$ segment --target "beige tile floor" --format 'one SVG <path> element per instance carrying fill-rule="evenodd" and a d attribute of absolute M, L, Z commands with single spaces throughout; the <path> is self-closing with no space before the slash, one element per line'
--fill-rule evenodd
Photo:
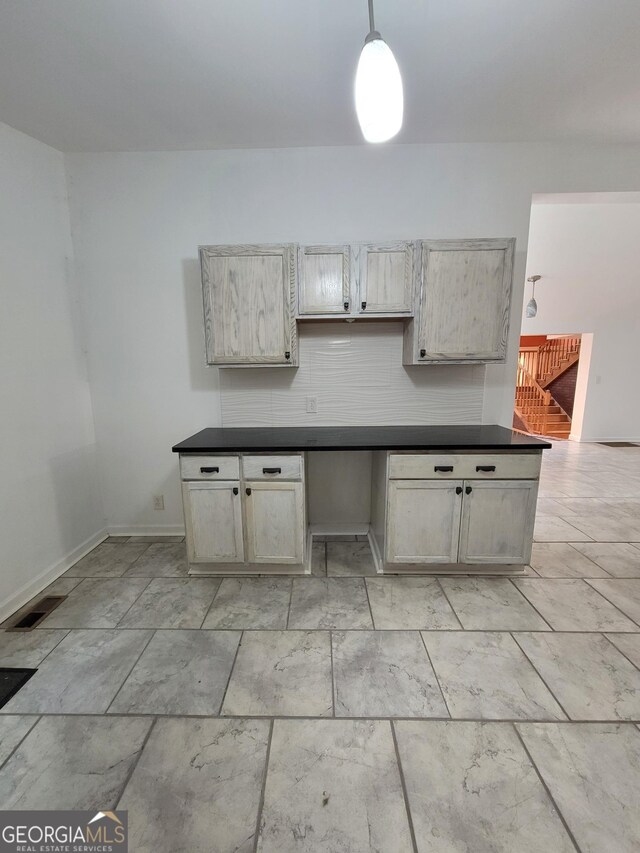
<path fill-rule="evenodd" d="M 544 457 L 533 555 L 526 578 L 377 577 L 365 542 L 336 538 L 314 544 L 313 578 L 189 579 L 182 541 L 137 537 L 111 538 L 74 566 L 48 590 L 69 597 L 33 633 L 0 633 L 0 666 L 38 667 L 37 673 L 0 712 L 0 808 L 128 808 L 132 851 L 162 851 L 380 853 L 463 853 L 636 853 L 640 848 L 640 492 L 640 449 L 556 443 Z"/>

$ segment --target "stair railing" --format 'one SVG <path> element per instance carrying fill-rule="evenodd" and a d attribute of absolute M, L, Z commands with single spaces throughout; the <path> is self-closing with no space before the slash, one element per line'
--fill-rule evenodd
<path fill-rule="evenodd" d="M 516 388 L 516 406 L 521 409 L 527 420 L 536 427 L 536 431 L 545 434 L 547 426 L 548 409 L 551 403 L 551 393 L 543 389 L 521 360 L 518 365 Z M 543 408 L 542 414 L 533 412 L 534 408 Z"/>

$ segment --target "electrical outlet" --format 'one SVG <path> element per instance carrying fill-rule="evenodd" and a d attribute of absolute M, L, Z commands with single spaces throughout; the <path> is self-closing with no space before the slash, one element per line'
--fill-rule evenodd
<path fill-rule="evenodd" d="M 313 396 L 306 396 L 306 409 L 307 413 L 317 413 L 317 397 Z"/>
<path fill-rule="evenodd" d="M 153 497 L 153 506 L 154 510 L 165 510 L 164 501 L 164 495 L 157 495 Z"/>

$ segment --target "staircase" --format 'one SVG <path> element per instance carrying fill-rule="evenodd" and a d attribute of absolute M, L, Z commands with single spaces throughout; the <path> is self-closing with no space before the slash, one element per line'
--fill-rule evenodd
<path fill-rule="evenodd" d="M 551 395 L 548 386 L 579 359 L 580 345 L 580 336 L 550 339 L 540 346 L 532 347 L 520 347 L 515 400 L 515 413 L 529 432 L 559 438 L 568 439 L 571 429 L 571 418 Z"/>

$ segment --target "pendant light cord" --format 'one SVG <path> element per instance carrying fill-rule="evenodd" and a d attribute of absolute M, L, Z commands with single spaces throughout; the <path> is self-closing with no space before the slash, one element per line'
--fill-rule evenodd
<path fill-rule="evenodd" d="M 375 30 L 373 4 L 373 0 L 368 0 L 369 22 L 370 32 Z"/>

